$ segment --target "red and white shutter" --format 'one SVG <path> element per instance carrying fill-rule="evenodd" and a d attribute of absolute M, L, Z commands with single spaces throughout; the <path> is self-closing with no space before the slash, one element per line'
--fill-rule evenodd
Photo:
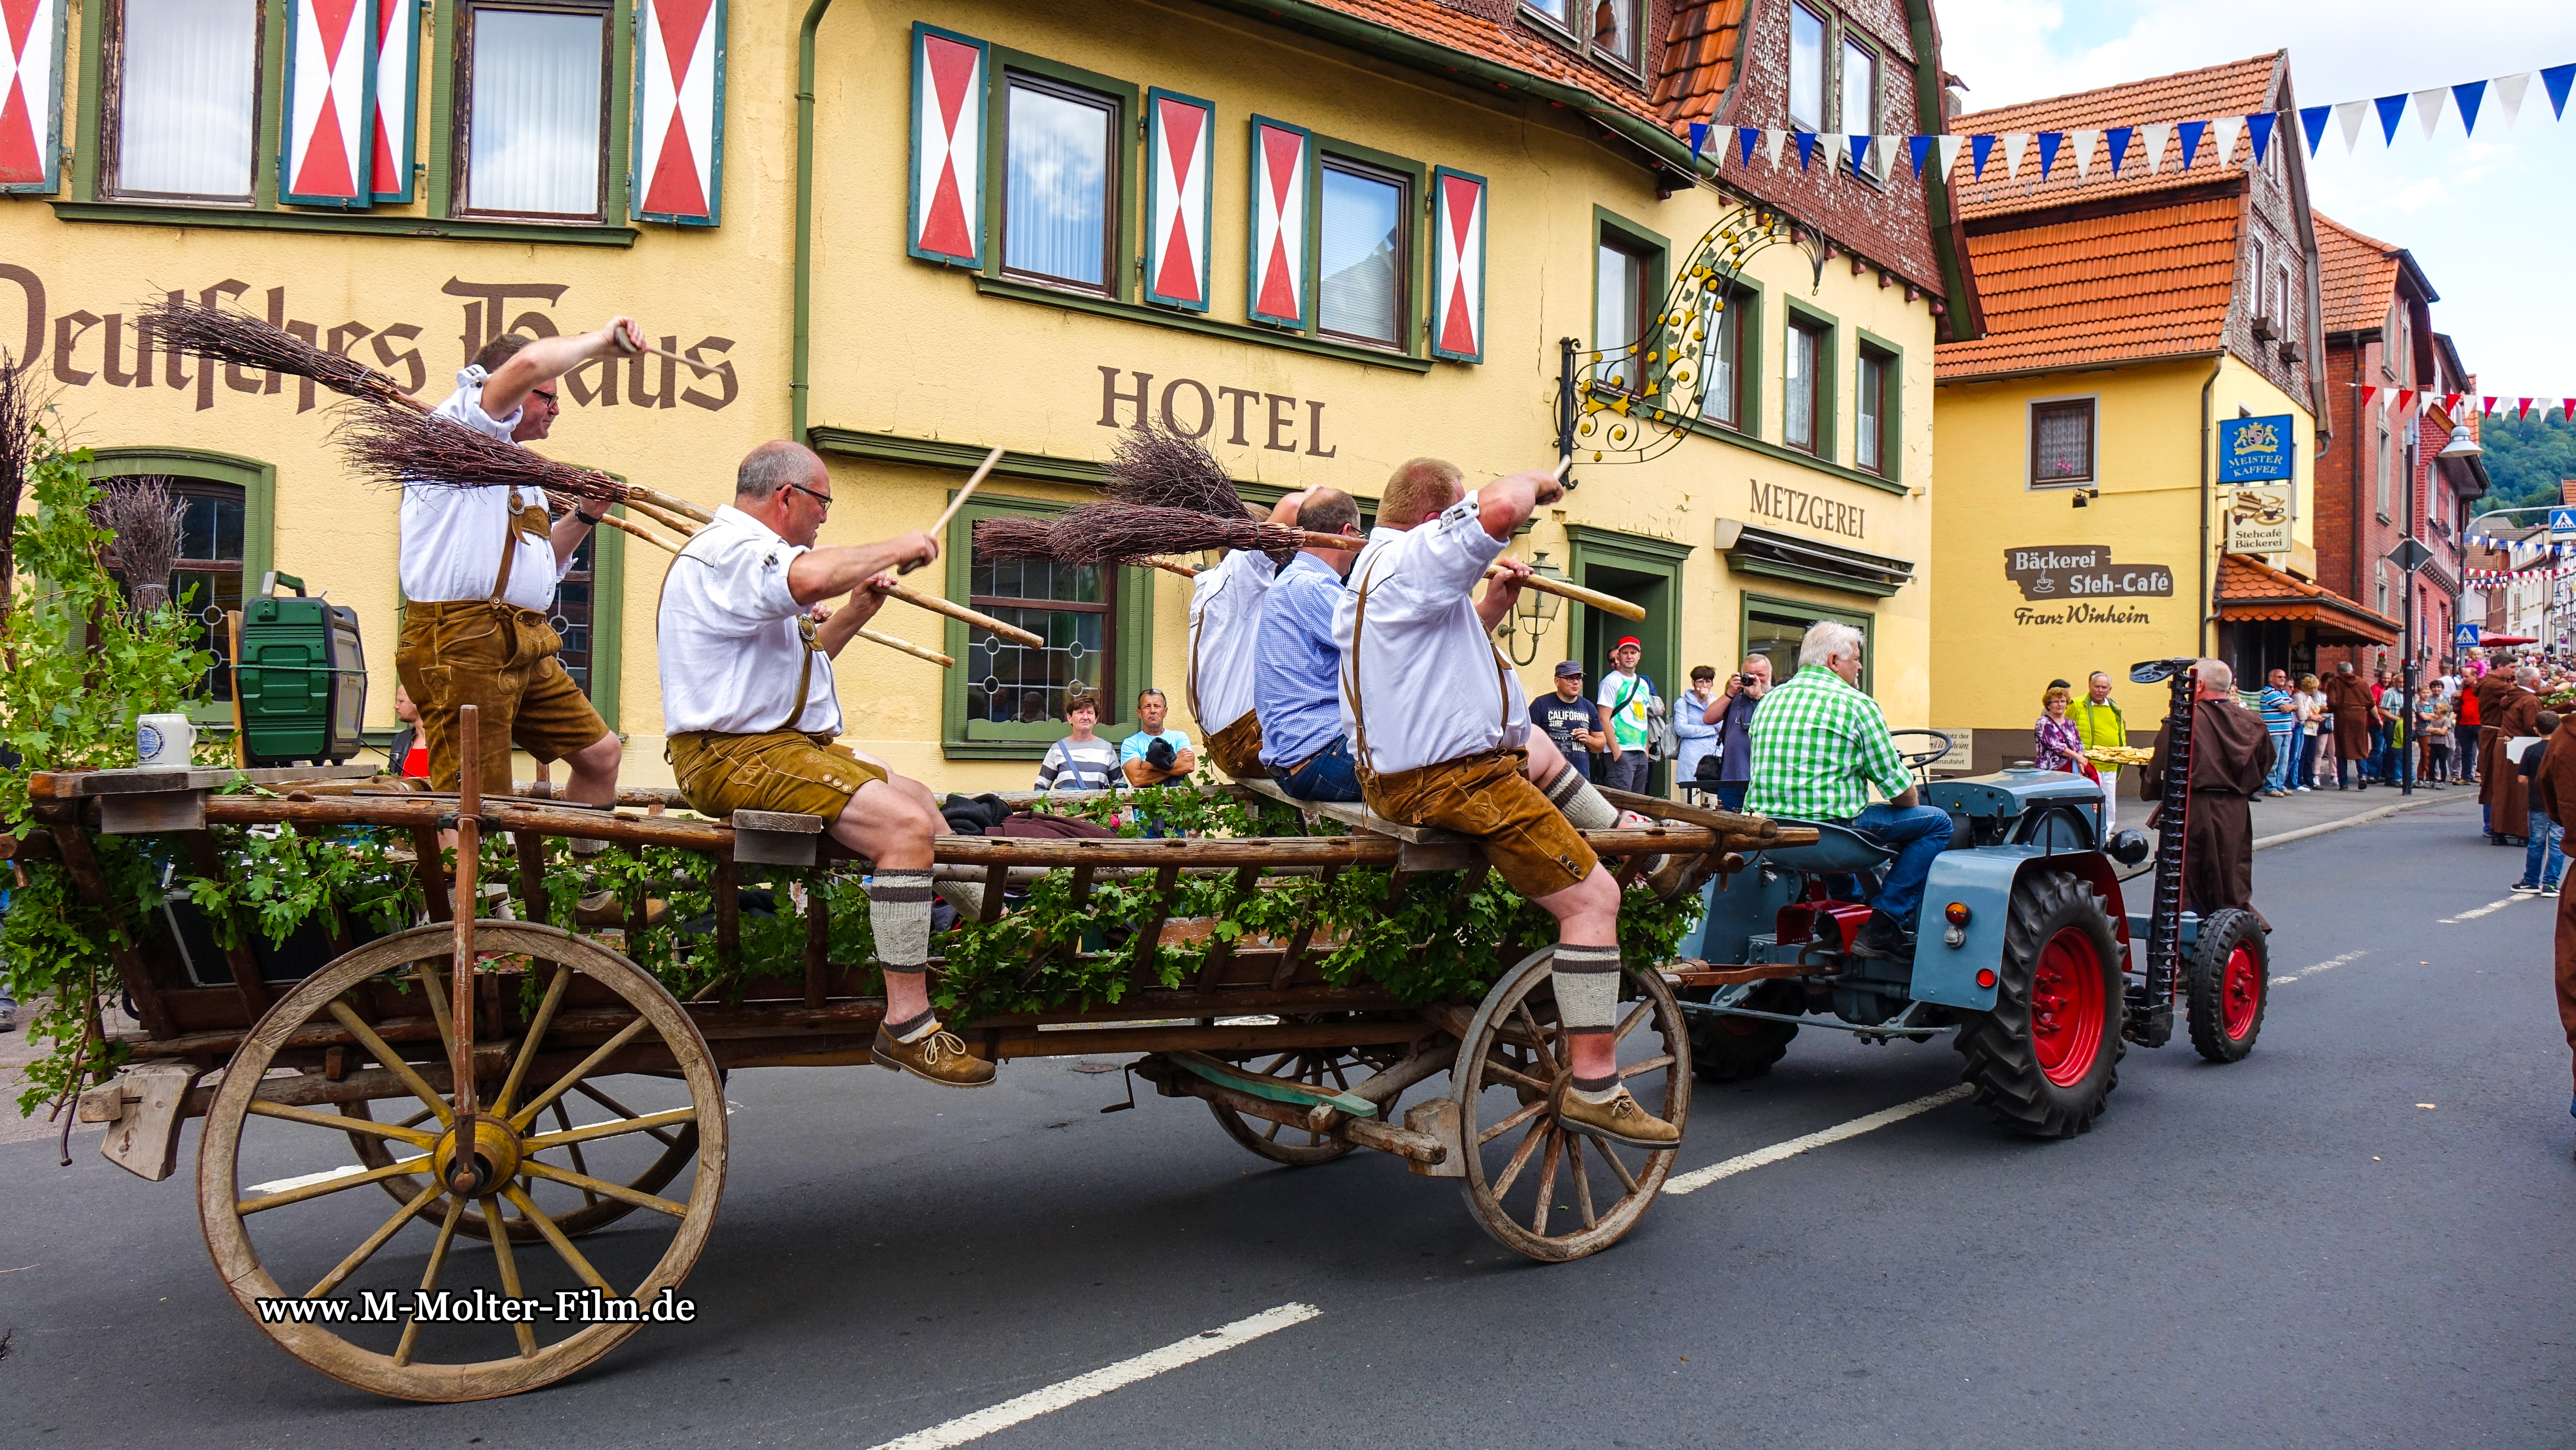
<path fill-rule="evenodd" d="M 377 0 L 291 0 L 286 61 L 286 134 L 281 156 L 280 201 L 295 205 L 363 208 L 371 199 L 369 179 Z"/>
<path fill-rule="evenodd" d="M 1147 101 L 1150 181 L 1145 296 L 1151 302 L 1198 312 L 1208 311 L 1210 296 L 1211 151 L 1213 146 L 1214 108 L 1212 103 L 1158 89 L 1149 90 Z"/>
<path fill-rule="evenodd" d="M 1484 347 L 1484 281 L 1487 181 L 1482 177 L 1441 167 L 1434 170 L 1435 282 L 1432 351 L 1436 357 L 1480 364 Z"/>
<path fill-rule="evenodd" d="M 57 189 L 62 62 L 66 0 L 0 0 L 0 193 L 49 193 Z"/>
<path fill-rule="evenodd" d="M 1252 214 L 1248 310 L 1251 320 L 1298 328 L 1307 326 L 1309 309 L 1306 282 L 1309 177 L 1312 157 L 1312 135 L 1307 130 L 1256 116 L 1252 118 L 1251 205 Z"/>
<path fill-rule="evenodd" d="M 912 170 L 907 251 L 918 258 L 979 266 L 983 260 L 982 129 L 990 52 L 986 43 L 917 22 L 914 31 Z"/>
<path fill-rule="evenodd" d="M 414 158 L 417 153 L 415 132 L 421 0 L 377 0 L 374 84 L 369 173 L 373 201 L 406 204 L 414 200 Z"/>
<path fill-rule="evenodd" d="M 720 219 L 721 129 L 726 0 L 641 0 L 637 13 L 636 183 L 642 190 L 636 215 L 643 220 L 691 225 L 716 225 Z"/>

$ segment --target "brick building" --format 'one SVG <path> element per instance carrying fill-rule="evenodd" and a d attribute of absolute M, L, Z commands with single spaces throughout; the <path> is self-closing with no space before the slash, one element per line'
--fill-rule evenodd
<path fill-rule="evenodd" d="M 2325 346 L 2321 375 L 2323 449 L 2316 460 L 2316 581 L 2387 616 L 2404 617 L 2406 576 L 2386 557 L 2411 534 L 2435 555 L 2415 578 L 2418 661 L 2440 660 L 2458 623 L 2483 611 L 2461 608 L 2466 526 L 2489 483 L 2478 457 L 2439 458 L 2459 423 L 2476 435 L 2475 378 L 2462 364 L 2451 338 L 2434 331 L 2429 311 L 2439 294 L 2408 251 L 2355 231 L 2321 214 L 2317 216 Z M 2399 646 L 2346 644 L 2321 648 L 2318 663 L 2327 668 L 2347 660 L 2368 674 L 2402 667 Z"/>

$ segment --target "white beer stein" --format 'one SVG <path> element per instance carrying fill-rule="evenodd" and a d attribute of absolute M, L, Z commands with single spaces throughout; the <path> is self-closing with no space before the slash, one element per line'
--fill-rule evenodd
<path fill-rule="evenodd" d="M 137 723 L 138 764 L 145 769 L 187 769 L 191 764 L 196 734 L 194 726 L 184 714 L 168 713 L 140 716 Z"/>

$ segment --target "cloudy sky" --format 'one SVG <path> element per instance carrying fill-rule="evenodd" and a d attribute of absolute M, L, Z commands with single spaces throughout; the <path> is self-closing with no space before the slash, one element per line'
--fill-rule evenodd
<path fill-rule="evenodd" d="M 2494 0 L 2444 6 L 2412 0 L 1936 0 L 1947 67 L 1970 86 L 1964 101 L 1971 110 L 2229 61 L 2287 48 L 2295 98 L 2303 106 L 2380 96 L 2576 62 L 2576 4 L 2568 0 Z M 2563 265 L 2576 232 L 2576 98 L 2565 121 L 2556 120 L 2535 77 L 2515 126 L 2508 129 L 2491 86 L 2473 138 L 2464 136 L 2454 108 L 2427 142 L 2411 105 L 2392 146 L 2382 142 L 2375 113 L 2351 154 L 2333 125 L 2308 170 L 2315 208 L 2365 233 L 2409 249 L 2439 292 L 2434 325 L 2453 336 L 2484 393 L 2576 396 L 2576 301 Z"/>

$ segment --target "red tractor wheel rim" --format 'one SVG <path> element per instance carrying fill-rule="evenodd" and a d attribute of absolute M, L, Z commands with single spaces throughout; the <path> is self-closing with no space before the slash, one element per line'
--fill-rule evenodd
<path fill-rule="evenodd" d="M 2262 968 L 2249 946 L 2240 944 L 2235 946 L 2227 963 L 2222 982 L 2222 1023 L 2225 1034 L 2232 1041 L 2242 1040 L 2252 1032 L 2262 1003 L 2265 982 Z"/>
<path fill-rule="evenodd" d="M 2041 953 L 2031 988 L 2031 1033 L 2035 1055 L 2044 1075 L 2054 1086 L 2069 1087 L 2086 1079 L 2101 1051 L 2106 1007 L 2104 980 L 2095 942 L 2083 929 L 2070 926 L 2054 934 Z"/>

